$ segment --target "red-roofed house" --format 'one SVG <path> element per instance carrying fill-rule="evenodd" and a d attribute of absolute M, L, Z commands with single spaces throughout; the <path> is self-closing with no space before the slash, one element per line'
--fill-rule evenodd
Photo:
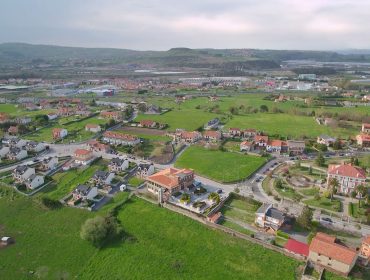
<path fill-rule="evenodd" d="M 111 111 L 104 111 L 100 113 L 100 117 L 107 119 L 114 119 L 116 121 L 121 121 L 122 119 L 122 114 L 121 112 Z"/>
<path fill-rule="evenodd" d="M 188 143 L 194 143 L 201 139 L 202 137 L 201 133 L 197 131 L 188 132 L 186 131 L 182 131 L 177 135 L 180 139 L 181 140 Z"/>
<path fill-rule="evenodd" d="M 352 269 L 356 262 L 358 256 L 356 251 L 346 247 L 340 244 L 336 243 L 336 238 L 332 236 L 320 232 L 313 238 L 309 248 L 309 252 L 308 259 L 314 263 L 318 265 L 323 266 L 328 269 L 338 272 L 343 275 L 348 275 Z"/>
<path fill-rule="evenodd" d="M 253 136 L 257 135 L 257 130 L 255 129 L 245 129 L 243 132 L 244 137 L 248 138 L 249 137 L 255 137 Z"/>
<path fill-rule="evenodd" d="M 239 128 L 229 128 L 229 134 L 231 137 L 240 136 L 241 136 L 241 129 Z"/>
<path fill-rule="evenodd" d="M 370 124 L 368 123 L 363 123 L 362 126 L 362 130 L 360 130 L 364 133 L 370 134 Z"/>
<path fill-rule="evenodd" d="M 221 140 L 222 136 L 221 132 L 217 131 L 208 130 L 203 133 L 203 139 L 207 141 L 211 141 L 216 142 L 220 140 Z"/>
<path fill-rule="evenodd" d="M 157 126 L 157 122 L 156 122 L 152 120 L 141 120 L 139 124 L 140 127 L 153 128 L 155 128 Z"/>
<path fill-rule="evenodd" d="M 357 144 L 362 147 L 370 147 L 370 134 L 360 134 L 356 136 Z"/>
<path fill-rule="evenodd" d="M 309 253 L 309 245 L 290 238 L 286 244 L 285 243 L 284 249 L 292 253 L 303 256 L 308 257 Z"/>
<path fill-rule="evenodd" d="M 218 213 L 215 213 L 207 217 L 207 219 L 208 221 L 213 223 L 217 223 L 221 220 L 222 216 L 222 213 L 220 212 L 216 212 Z"/>
<path fill-rule="evenodd" d="M 366 179 L 366 172 L 362 168 L 354 166 L 351 164 L 344 164 L 340 165 L 329 165 L 328 169 L 327 178 L 327 184 L 331 178 L 336 178 L 340 186 L 339 192 L 345 194 L 350 194 L 357 186 L 365 183 Z"/>
<path fill-rule="evenodd" d="M 68 135 L 68 131 L 66 129 L 62 128 L 53 128 L 52 133 L 53 139 L 61 139 L 67 136 Z"/>
<path fill-rule="evenodd" d="M 189 169 L 168 168 L 147 177 L 146 182 L 147 190 L 157 195 L 163 190 L 163 194 L 172 195 L 172 194 L 181 190 L 188 190 L 191 185 L 192 187 L 194 180 L 194 172 Z"/>
<path fill-rule="evenodd" d="M 140 143 L 140 139 L 137 137 L 133 135 L 120 133 L 119 132 L 109 131 L 105 131 L 103 135 L 103 141 L 104 141 L 113 145 L 118 145 L 133 146 Z"/>
<path fill-rule="evenodd" d="M 76 149 L 74 153 L 74 159 L 77 164 L 87 165 L 88 164 L 94 159 L 92 151 L 84 149 Z"/>
<path fill-rule="evenodd" d="M 110 146 L 99 142 L 100 141 L 94 140 L 89 140 L 86 145 L 90 151 L 100 152 L 104 152 L 106 153 L 110 151 Z"/>
<path fill-rule="evenodd" d="M 93 132 L 96 133 L 101 131 L 101 129 L 100 125 L 96 124 L 86 124 L 85 129 L 87 131 Z"/>
<path fill-rule="evenodd" d="M 5 113 L 0 112 L 0 123 L 4 123 L 9 121 L 9 115 Z"/>
<path fill-rule="evenodd" d="M 268 143 L 269 140 L 268 137 L 269 136 L 257 135 L 254 137 L 254 141 L 257 146 L 262 147 L 266 147 Z"/>
<path fill-rule="evenodd" d="M 247 152 L 252 150 L 253 144 L 253 142 L 248 141 L 244 141 L 240 143 L 240 151 L 247 151 Z"/>
<path fill-rule="evenodd" d="M 288 146 L 286 141 L 276 140 L 272 140 L 267 143 L 266 149 L 268 152 L 272 152 L 283 153 L 288 151 Z"/>
<path fill-rule="evenodd" d="M 370 235 L 363 239 L 362 244 L 360 250 L 359 256 L 363 265 L 367 266 L 370 260 Z"/>
<path fill-rule="evenodd" d="M 16 126 L 10 126 L 8 129 L 8 133 L 11 135 L 17 135 L 18 133 L 18 127 Z"/>

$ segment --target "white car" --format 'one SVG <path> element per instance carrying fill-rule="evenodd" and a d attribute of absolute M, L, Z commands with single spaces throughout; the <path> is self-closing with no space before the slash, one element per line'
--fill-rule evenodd
<path fill-rule="evenodd" d="M 124 184 L 123 183 L 120 187 L 120 191 L 122 192 L 126 190 L 127 188 L 128 187 Z"/>

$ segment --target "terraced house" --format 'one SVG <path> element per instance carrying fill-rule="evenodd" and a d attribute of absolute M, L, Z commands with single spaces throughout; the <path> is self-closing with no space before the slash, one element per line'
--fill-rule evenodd
<path fill-rule="evenodd" d="M 105 132 L 104 132 L 102 140 L 105 142 L 106 142 L 113 145 L 117 145 L 132 146 L 136 145 L 140 143 L 140 139 L 137 137 L 133 135 L 120 133 L 112 131 L 107 131 Z"/>

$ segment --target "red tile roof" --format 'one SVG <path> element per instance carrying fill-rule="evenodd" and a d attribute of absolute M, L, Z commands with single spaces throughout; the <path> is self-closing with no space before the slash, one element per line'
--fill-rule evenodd
<path fill-rule="evenodd" d="M 257 134 L 254 138 L 254 139 L 256 142 L 260 142 L 262 141 L 267 143 L 268 141 L 268 136 L 258 135 Z"/>
<path fill-rule="evenodd" d="M 357 256 L 356 251 L 334 242 L 333 239 L 335 240 L 335 237 L 327 235 L 322 233 L 318 233 L 313 239 L 309 247 L 309 250 L 318 254 L 323 255 L 330 258 L 342 263 L 349 265 L 353 263 Z"/>
<path fill-rule="evenodd" d="M 217 223 L 218 220 L 222 217 L 222 213 L 220 212 L 216 212 L 218 213 L 215 213 L 208 217 L 208 220 L 213 223 Z"/>
<path fill-rule="evenodd" d="M 362 142 L 366 142 L 370 141 L 370 135 L 366 134 L 360 134 L 356 136 L 357 141 L 358 140 L 361 140 Z"/>
<path fill-rule="evenodd" d="M 248 141 L 244 141 L 240 143 L 240 146 L 250 146 L 254 143 Z"/>
<path fill-rule="evenodd" d="M 370 244 L 370 235 L 369 235 L 363 239 L 363 243 Z"/>
<path fill-rule="evenodd" d="M 76 149 L 74 153 L 76 157 L 77 156 L 83 156 L 87 155 L 92 154 L 92 152 L 88 150 L 84 149 L 77 149 L 77 151 Z"/>
<path fill-rule="evenodd" d="M 289 251 L 299 255 L 308 256 L 309 252 L 309 245 L 298 241 L 294 239 L 289 239 L 287 243 L 285 244 L 284 248 Z"/>
<path fill-rule="evenodd" d="M 190 175 L 195 173 L 191 169 L 187 169 L 168 168 L 154 174 L 148 177 L 147 180 L 158 184 L 166 188 L 171 189 L 177 187 L 179 184 L 179 177 L 181 174 Z"/>
<path fill-rule="evenodd" d="M 269 141 L 268 145 L 275 147 L 278 147 L 287 146 L 287 143 L 285 141 L 277 140 L 272 140 L 270 141 Z"/>
<path fill-rule="evenodd" d="M 328 174 L 333 175 L 337 175 L 354 178 L 359 178 L 366 179 L 366 172 L 362 168 L 354 166 L 350 164 L 343 164 L 341 165 L 329 165 L 328 170 Z"/>
<path fill-rule="evenodd" d="M 362 126 L 366 129 L 370 129 L 370 124 L 368 123 L 363 123 Z"/>
<path fill-rule="evenodd" d="M 92 128 L 98 128 L 101 126 L 97 124 L 86 124 L 86 126 L 85 127 L 89 129 Z"/>
<path fill-rule="evenodd" d="M 156 122 L 152 120 L 141 120 L 140 123 L 142 126 L 153 126 Z"/>
<path fill-rule="evenodd" d="M 215 131 L 209 130 L 210 131 L 206 131 L 202 134 L 206 137 L 216 138 L 220 138 L 221 137 L 221 133 L 219 131 Z"/>

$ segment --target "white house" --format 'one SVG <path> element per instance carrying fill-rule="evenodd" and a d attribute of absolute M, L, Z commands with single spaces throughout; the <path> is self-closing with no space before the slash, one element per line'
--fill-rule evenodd
<path fill-rule="evenodd" d="M 137 172 L 137 176 L 141 178 L 145 178 L 153 174 L 155 170 L 154 171 L 154 167 L 153 163 L 141 163 L 138 165 Z"/>
<path fill-rule="evenodd" d="M 116 157 L 111 160 L 108 166 L 109 171 L 112 172 L 121 172 L 125 170 L 129 167 L 129 161 L 126 157 L 126 159 L 124 159 Z"/>
<path fill-rule="evenodd" d="M 90 132 L 97 133 L 101 131 L 102 130 L 100 126 L 101 125 L 95 124 L 86 124 L 85 129 L 85 130 Z"/>
<path fill-rule="evenodd" d="M 35 174 L 35 169 L 27 166 L 25 165 L 19 165 L 13 170 L 12 174 L 14 179 L 19 182 L 23 182 L 33 175 Z"/>
<path fill-rule="evenodd" d="M 91 187 L 84 185 L 78 185 L 77 187 L 72 193 L 74 200 L 79 200 L 77 199 L 86 200 L 90 200 L 97 196 L 98 195 L 98 191 L 97 187 Z"/>
<path fill-rule="evenodd" d="M 358 185 L 365 184 L 366 178 L 366 171 L 361 168 L 350 164 L 334 165 L 328 165 L 327 182 L 329 185 L 330 179 L 335 178 L 338 182 L 340 186 L 338 192 L 345 194 L 350 194 Z"/>
<path fill-rule="evenodd" d="M 253 145 L 253 142 L 245 141 L 244 141 L 240 143 L 240 151 L 247 151 L 247 152 L 251 150 Z"/>
<path fill-rule="evenodd" d="M 318 144 L 322 144 L 328 146 L 329 146 L 335 143 L 337 139 L 333 137 L 331 137 L 327 135 L 320 135 L 319 137 L 318 135 L 317 142 Z"/>
<path fill-rule="evenodd" d="M 12 147 L 22 148 L 26 146 L 27 142 L 26 140 L 17 138 L 10 138 L 8 142 L 9 146 Z"/>
<path fill-rule="evenodd" d="M 9 147 L 5 146 L 1 148 L 0 151 L 0 159 L 5 157 L 9 152 L 10 151 Z"/>
<path fill-rule="evenodd" d="M 41 166 L 42 170 L 48 171 L 46 170 L 51 170 L 55 169 L 58 164 L 58 157 L 48 157 L 50 158 L 46 158 L 41 162 Z"/>
<path fill-rule="evenodd" d="M 115 174 L 113 173 L 97 170 L 91 179 L 92 182 L 98 185 L 109 185 L 112 181 L 115 176 Z"/>
<path fill-rule="evenodd" d="M 18 161 L 23 159 L 27 157 L 28 154 L 27 151 L 17 147 L 12 147 L 7 155 L 7 158 L 11 160 L 18 160 Z"/>
<path fill-rule="evenodd" d="M 39 175 L 35 174 L 34 174 L 29 177 L 29 178 L 24 181 L 27 188 L 31 189 L 31 190 L 35 189 L 43 184 L 44 184 L 44 176 Z"/>
<path fill-rule="evenodd" d="M 48 120 L 50 120 L 48 121 L 53 120 L 58 118 L 58 115 L 56 114 L 47 114 Z"/>
<path fill-rule="evenodd" d="M 40 142 L 31 141 L 27 143 L 25 147 L 27 151 L 37 152 L 41 152 L 41 151 L 45 150 L 45 146 L 44 144 Z"/>

